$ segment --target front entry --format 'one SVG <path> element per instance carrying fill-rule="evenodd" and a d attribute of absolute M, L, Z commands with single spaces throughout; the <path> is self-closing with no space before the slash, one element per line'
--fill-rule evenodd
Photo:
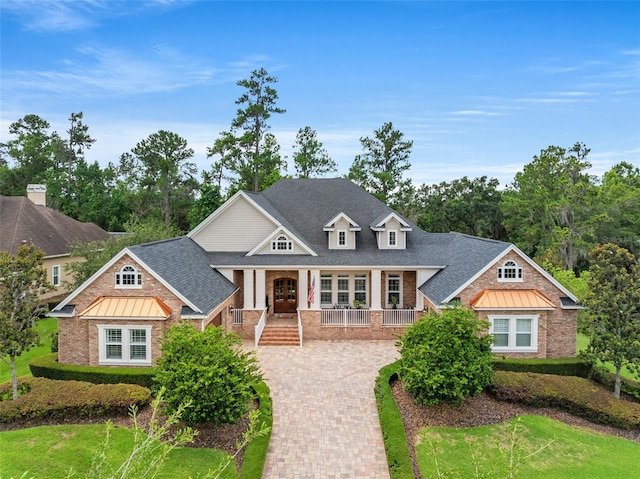
<path fill-rule="evenodd" d="M 295 279 L 287 278 L 274 279 L 274 313 L 295 313 L 297 308 L 297 282 Z"/>

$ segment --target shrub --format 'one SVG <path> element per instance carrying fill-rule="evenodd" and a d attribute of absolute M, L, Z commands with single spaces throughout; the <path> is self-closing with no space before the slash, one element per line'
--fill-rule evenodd
<path fill-rule="evenodd" d="M 550 375 L 534 373 L 519 373 L 507 371 L 496 371 L 489 391 L 496 397 L 501 400 L 520 402 L 537 407 L 557 407 L 592 421 L 630 429 L 640 429 L 640 404 L 634 402 L 617 400 L 603 387 L 585 378 Z"/>
<path fill-rule="evenodd" d="M 95 417 L 112 413 L 126 415 L 131 406 L 146 404 L 150 398 L 150 390 L 141 386 L 128 384 L 106 385 L 98 385 L 90 383 L 77 381 L 62 381 L 31 377 L 20 377 L 18 386 L 28 391 L 14 400 L 0 401 L 0 423 L 6 423 L 20 420 L 53 418 L 57 419 L 83 417 Z M 5 392 L 11 388 L 11 384 L 7 382 L 0 385 L 0 397 L 4 397 Z"/>
<path fill-rule="evenodd" d="M 183 323 L 168 330 L 162 340 L 162 355 L 158 360 L 154 380 L 157 387 L 164 387 L 166 391 L 165 398 L 170 410 L 177 408 L 181 403 L 191 400 L 192 405 L 183 415 L 183 420 L 190 423 L 211 422 L 215 424 L 234 423 L 245 414 L 249 401 L 254 395 L 253 386 L 262 379 L 253 353 L 244 352 L 238 347 L 242 341 L 234 334 L 226 334 L 221 327 L 208 327 L 203 331 L 199 331 L 189 324 Z"/>
<path fill-rule="evenodd" d="M 587 378 L 592 374 L 592 366 L 590 362 L 581 359 L 573 358 L 545 359 L 493 359 L 493 369 L 496 370 L 520 372 L 534 372 L 544 374 L 553 374 L 563 376 L 575 376 Z"/>
<path fill-rule="evenodd" d="M 396 404 L 390 384 L 397 379 L 397 370 L 399 366 L 399 361 L 386 366 L 379 371 L 375 386 L 375 393 L 380 422 L 391 479 L 409 479 L 414 477 L 412 465 L 402 417 Z"/>
<path fill-rule="evenodd" d="M 58 380 L 80 381 L 89 382 L 97 384 L 116 384 L 120 383 L 135 384 L 145 387 L 151 388 L 153 384 L 153 378 L 154 372 L 153 368 L 147 367 L 119 367 L 87 366 L 67 365 L 58 363 L 58 353 L 52 353 L 32 360 L 29 365 L 32 375 L 36 377 L 41 377 Z"/>
<path fill-rule="evenodd" d="M 492 371 L 490 346 L 493 338 L 485 333 L 489 326 L 487 322 L 479 321 L 471 311 L 460 308 L 446 309 L 440 314 L 431 314 L 424 317 L 406 331 L 405 335 L 398 341 L 401 359 L 398 375 L 417 403 L 435 405 L 442 401 L 453 404 L 459 404 L 465 397 L 477 395 L 490 383 Z"/>

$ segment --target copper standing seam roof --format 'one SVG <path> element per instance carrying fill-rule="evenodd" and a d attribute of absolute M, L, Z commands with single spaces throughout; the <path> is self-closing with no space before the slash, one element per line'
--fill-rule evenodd
<path fill-rule="evenodd" d="M 105 297 L 103 296 L 98 298 L 89 306 L 79 314 L 79 317 L 92 318 L 129 319 L 167 319 L 173 310 L 160 299 L 156 297 Z"/>
<path fill-rule="evenodd" d="M 556 307 L 550 299 L 537 289 L 525 290 L 499 290 L 485 289 L 478 294 L 470 303 L 474 309 L 555 309 Z"/>

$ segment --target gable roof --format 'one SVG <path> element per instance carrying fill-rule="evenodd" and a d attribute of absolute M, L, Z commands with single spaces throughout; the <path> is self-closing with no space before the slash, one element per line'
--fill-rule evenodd
<path fill-rule="evenodd" d="M 51 313 L 63 311 L 72 300 L 125 255 L 129 256 L 163 284 L 185 303 L 192 315 L 207 315 L 239 289 L 218 271 L 209 266 L 205 251 L 191 239 L 187 237 L 178 237 L 171 239 L 143 244 L 125 248 L 54 308 Z"/>
<path fill-rule="evenodd" d="M 18 196 L 0 196 L 0 222 L 3 231 L 0 237 L 0 251 L 6 251 L 10 254 L 15 254 L 23 242 L 32 243 L 38 248 L 44 251 L 45 257 L 68 254 L 71 246 L 75 243 L 84 243 L 109 239 L 111 235 L 92 223 L 83 223 L 45 206 L 35 204 L 26 197 Z"/>

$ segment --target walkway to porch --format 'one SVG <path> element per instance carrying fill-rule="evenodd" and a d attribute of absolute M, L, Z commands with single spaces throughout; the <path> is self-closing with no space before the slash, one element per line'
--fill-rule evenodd
<path fill-rule="evenodd" d="M 351 478 L 356 479 L 389 478 L 388 467 L 377 412 L 373 388 L 379 369 L 397 359 L 399 355 L 393 341 L 308 341 L 303 348 L 293 347 L 261 346 L 256 349 L 252 341 L 244 341 L 244 348 L 255 351 L 273 399 L 274 423 L 263 478 Z"/>

